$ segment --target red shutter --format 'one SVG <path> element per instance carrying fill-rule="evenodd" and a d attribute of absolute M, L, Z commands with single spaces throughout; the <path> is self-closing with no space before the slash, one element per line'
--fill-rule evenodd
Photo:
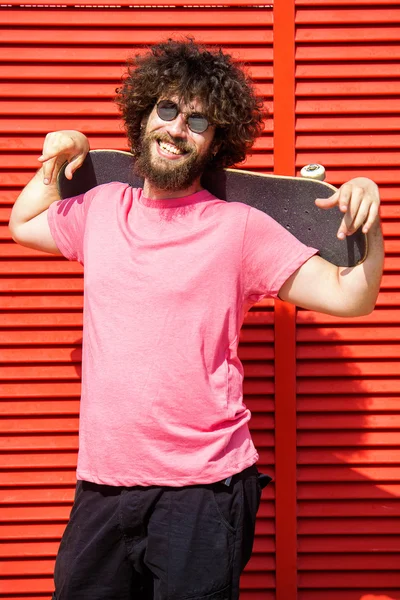
<path fill-rule="evenodd" d="M 325 164 L 330 182 L 338 184 L 361 171 L 381 183 L 387 256 L 385 275 L 377 309 L 372 316 L 349 322 L 299 310 L 297 320 L 293 311 L 280 303 L 274 313 L 270 301 L 258 306 L 249 314 L 241 334 L 240 354 L 246 368 L 245 397 L 253 413 L 253 435 L 261 456 L 260 465 L 266 472 L 273 472 L 275 424 L 277 448 L 277 532 L 275 528 L 274 485 L 266 489 L 260 509 L 254 555 L 242 580 L 242 599 L 275 599 L 275 540 L 276 536 L 277 600 L 295 600 L 297 557 L 299 600 L 397 600 L 399 596 L 399 399 L 399 265 L 398 142 L 400 137 L 399 92 L 399 11 L 397 1 L 297 0 L 296 28 L 291 14 L 292 0 L 276 0 L 275 89 L 276 110 L 275 169 L 290 174 L 300 167 L 312 160 Z M 148 1 L 158 7 L 128 7 L 132 0 L 109 0 L 120 8 L 87 8 L 73 0 L 64 0 L 63 7 L 29 8 L 9 0 L 1 11 L 0 67 L 2 75 L 0 108 L 1 178 L 1 285 L 2 293 L 0 419 L 1 534 L 0 595 L 1 600 L 46 599 L 51 593 L 53 561 L 73 497 L 78 422 L 82 272 L 76 265 L 19 247 L 11 241 L 6 225 L 10 209 L 19 189 L 32 177 L 45 132 L 61 128 L 79 128 L 90 136 L 92 147 L 126 147 L 112 98 L 127 55 L 173 33 L 188 33 L 207 43 L 220 44 L 249 63 L 260 92 L 272 103 L 272 11 L 258 0 L 243 8 L 243 0 L 232 0 L 216 8 L 213 0 L 202 0 L 202 8 L 190 7 L 190 0 L 178 0 L 169 9 L 167 0 Z M 270 171 L 272 166 L 271 120 L 246 167 Z M 294 487 L 295 446 L 295 385 L 298 393 L 297 508 Z M 274 425 L 274 391 L 278 401 Z M 279 338 L 274 348 L 274 321 Z"/>
<path fill-rule="evenodd" d="M 296 168 L 313 161 L 321 163 L 327 168 L 327 180 L 337 185 L 358 174 L 371 177 L 381 185 L 383 226 L 387 241 L 387 257 L 382 289 L 373 315 L 356 319 L 341 319 L 299 310 L 297 318 L 298 503 L 298 570 L 299 600 L 349 600 L 398 599 L 400 595 L 400 466 L 400 400 L 400 352 L 398 342 L 400 335 L 399 217 L 400 111 L 399 103 L 400 81 L 399 56 L 400 12 L 398 6 L 380 2 L 326 2 L 298 0 L 296 19 Z"/>
<path fill-rule="evenodd" d="M 1 317 L 1 429 L 0 468 L 1 538 L 0 598 L 18 600 L 32 596 L 37 600 L 48 598 L 53 589 L 52 576 L 54 559 L 69 513 L 74 491 L 79 407 L 82 311 L 82 271 L 79 265 L 23 248 L 12 242 L 7 227 L 11 206 L 20 189 L 33 176 L 45 134 L 52 130 L 73 128 L 85 132 L 90 138 L 92 148 L 126 148 L 125 139 L 112 99 L 127 56 L 171 35 L 193 35 L 198 41 L 222 46 L 249 64 L 260 93 L 272 104 L 272 7 L 205 7 L 173 7 L 159 8 L 128 7 L 124 1 L 121 8 L 72 6 L 77 2 L 65 2 L 70 8 L 51 6 L 45 8 L 3 7 L 0 14 L 1 26 L 0 71 L 2 76 L 0 108 L 1 180 L 1 280 L 3 313 Z M 253 431 L 261 456 L 261 466 L 269 473 L 273 472 L 273 303 L 267 302 L 250 315 L 242 332 L 241 356 L 246 370 L 246 399 L 253 412 Z M 254 556 L 242 580 L 243 598 L 274 598 L 274 509 L 273 486 L 265 494 L 260 512 Z M 269 121 L 266 132 L 246 166 L 266 170 L 272 169 L 272 127 Z"/>

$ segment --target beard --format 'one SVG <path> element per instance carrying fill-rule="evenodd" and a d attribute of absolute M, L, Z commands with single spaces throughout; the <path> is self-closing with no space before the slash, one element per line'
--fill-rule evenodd
<path fill-rule="evenodd" d="M 195 147 L 179 139 L 175 139 L 164 133 L 153 132 L 149 134 L 143 133 L 141 140 L 141 152 L 135 163 L 135 170 L 136 174 L 143 178 L 148 180 L 152 185 L 161 190 L 174 192 L 181 191 L 189 187 L 197 178 L 201 176 L 206 166 L 213 157 L 212 147 L 204 154 L 200 156 Z M 172 143 L 181 151 L 185 153 L 184 159 L 179 161 L 164 159 L 158 155 L 155 159 L 152 155 L 151 148 L 154 141 L 159 142 Z"/>

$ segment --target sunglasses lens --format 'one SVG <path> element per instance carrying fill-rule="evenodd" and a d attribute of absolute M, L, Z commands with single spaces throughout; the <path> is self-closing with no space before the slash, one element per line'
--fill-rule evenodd
<path fill-rule="evenodd" d="M 175 119 L 178 113 L 178 108 L 176 104 L 170 101 L 164 100 L 166 101 L 160 101 L 157 105 L 157 112 L 159 117 L 163 120 L 167 121 L 171 121 Z"/>
<path fill-rule="evenodd" d="M 173 121 L 177 116 L 179 112 L 179 108 L 174 102 L 167 100 L 161 100 L 157 105 L 157 113 L 160 118 L 165 121 Z M 189 127 L 192 132 L 198 133 L 202 133 L 206 131 L 209 125 L 209 123 L 206 117 L 200 113 L 193 113 L 188 117 L 187 122 Z"/>
<path fill-rule="evenodd" d="M 193 114 L 189 116 L 188 121 L 189 128 L 194 132 L 197 133 L 202 133 L 206 131 L 208 127 L 209 124 L 207 118 L 200 114 Z"/>

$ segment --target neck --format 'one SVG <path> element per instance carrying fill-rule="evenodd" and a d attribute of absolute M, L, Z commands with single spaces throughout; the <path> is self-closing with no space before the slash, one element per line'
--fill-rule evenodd
<path fill-rule="evenodd" d="M 175 191 L 165 190 L 161 190 L 155 186 L 153 186 L 149 180 L 145 179 L 143 187 L 143 194 L 144 196 L 153 200 L 163 200 L 171 198 L 179 198 L 191 195 L 203 189 L 200 182 L 200 176 L 189 187 L 182 190 Z"/>

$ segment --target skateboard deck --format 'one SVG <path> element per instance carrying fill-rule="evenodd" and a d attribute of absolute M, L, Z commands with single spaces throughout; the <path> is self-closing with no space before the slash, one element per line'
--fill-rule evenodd
<path fill-rule="evenodd" d="M 327 198 L 335 193 L 336 188 L 324 182 L 305 178 L 268 175 L 233 169 L 226 169 L 220 171 L 206 172 L 202 179 L 202 185 L 218 198 L 227 201 L 239 201 L 252 206 L 268 214 L 305 244 L 318 249 L 321 256 L 333 264 L 340 266 L 353 266 L 363 261 L 366 254 L 366 237 L 360 230 L 343 240 L 339 240 L 336 235 L 343 215 L 337 207 L 327 210 L 319 209 L 314 202 L 316 198 Z M 98 185 L 115 181 L 127 183 L 133 187 L 142 187 L 144 181 L 134 174 L 134 159 L 131 153 L 111 150 L 95 150 L 89 152 L 83 164 L 74 174 L 72 181 L 66 178 L 64 172 L 66 163 L 59 173 L 58 186 L 61 197 L 66 198 L 79 195 Z"/>

